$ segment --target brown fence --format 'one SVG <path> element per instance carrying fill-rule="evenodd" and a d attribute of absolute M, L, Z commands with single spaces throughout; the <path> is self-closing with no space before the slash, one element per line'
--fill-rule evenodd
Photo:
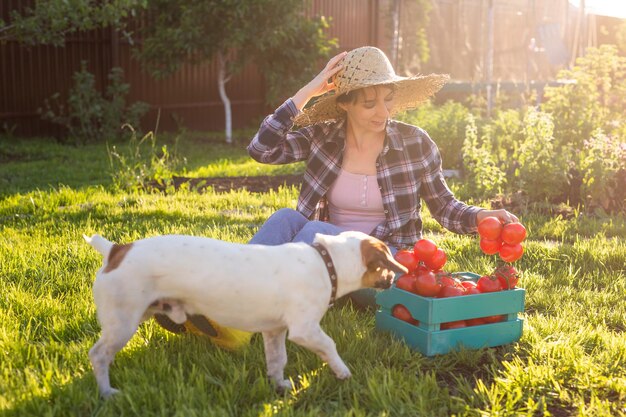
<path fill-rule="evenodd" d="M 157 116 L 160 112 L 159 129 L 168 130 L 175 128 L 178 122 L 190 129 L 205 130 L 221 130 L 224 125 L 224 113 L 217 89 L 216 79 L 217 69 L 214 63 L 199 65 L 185 65 L 174 75 L 164 80 L 154 81 L 132 57 L 130 44 L 110 30 L 97 30 L 68 37 L 65 47 L 60 48 L 48 46 L 24 47 L 12 41 L 0 46 L 0 130 L 13 130 L 15 135 L 63 134 L 57 127 L 42 120 L 36 110 L 43 106 L 44 100 L 57 92 L 67 93 L 72 85 L 72 74 L 80 69 L 82 59 L 88 61 L 88 70 L 94 74 L 99 88 L 105 87 L 107 74 L 112 67 L 119 66 L 124 70 L 126 82 L 130 82 L 131 90 L 128 98 L 129 102 L 142 101 L 151 104 L 151 110 L 144 120 L 145 127 L 151 130 L 155 129 Z M 378 45 L 378 18 L 379 0 L 313 0 L 307 14 L 332 16 L 332 25 L 328 34 L 339 39 L 342 50 L 368 44 Z M 238 127 L 246 126 L 262 117 L 269 110 L 264 103 L 265 86 L 263 81 L 252 65 L 233 78 L 226 86 L 233 108 L 233 126 Z M 0 15 L 6 20 L 10 10 L 18 6 L 21 0 L 3 0 L 0 4 Z"/>
<path fill-rule="evenodd" d="M 117 65 L 124 70 L 125 80 L 131 84 L 129 102 L 144 101 L 152 106 L 144 121 L 144 128 L 153 131 L 160 111 L 159 130 L 174 130 L 179 123 L 192 130 L 222 130 L 224 125 L 224 115 L 216 84 L 216 66 L 212 63 L 201 65 L 185 65 L 174 75 L 164 80 L 154 81 L 131 56 L 131 46 L 111 30 L 97 30 L 68 37 L 65 47 L 38 46 L 26 47 L 13 42 L 0 44 L 0 131 L 9 130 L 20 136 L 62 134 L 58 127 L 42 120 L 36 110 L 54 93 L 66 94 L 72 85 L 72 74 L 80 69 L 81 61 L 87 61 L 89 71 L 95 74 L 98 88 L 104 88 L 109 69 Z M 567 0 L 432 0 L 432 8 L 428 31 L 431 59 L 418 70 L 422 72 L 443 72 L 451 74 L 454 79 L 472 83 L 483 81 L 485 77 L 487 6 L 492 1 L 494 8 L 494 52 L 493 81 L 549 80 L 563 64 L 559 59 L 570 61 L 576 50 L 575 40 L 585 35 L 578 32 L 580 25 Z M 329 35 L 337 38 L 342 51 L 369 44 L 391 53 L 391 11 L 410 0 L 311 0 L 307 16 L 322 15 L 332 18 Z M 234 127 L 252 126 L 270 110 L 264 103 L 265 85 L 252 64 L 227 84 L 227 91 L 232 101 Z M 7 20 L 9 12 L 25 0 L 1 0 L 0 17 Z M 409 19 L 403 19 L 399 32 L 414 30 Z"/>

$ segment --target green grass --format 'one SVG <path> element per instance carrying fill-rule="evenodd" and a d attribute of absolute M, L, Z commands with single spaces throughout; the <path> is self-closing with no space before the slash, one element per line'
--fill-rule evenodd
<path fill-rule="evenodd" d="M 530 233 L 519 269 L 524 272 L 520 284 L 527 290 L 523 337 L 518 343 L 475 351 L 466 350 L 428 359 L 402 343 L 374 330 L 374 314 L 348 306 L 331 308 L 321 324 L 337 344 L 338 350 L 354 374 L 352 379 L 340 383 L 314 354 L 288 342 L 287 375 L 302 383 L 300 390 L 278 396 L 266 380 L 262 341 L 256 335 L 249 346 L 237 352 L 222 351 L 204 337 L 171 335 L 150 321 L 144 324 L 111 366 L 112 385 L 122 389 L 122 394 L 108 401 L 99 400 L 87 353 L 100 334 L 91 293 L 93 278 L 102 261 L 99 255 L 81 239 L 82 234 L 98 232 L 117 242 L 128 242 L 141 237 L 169 233 L 201 235 L 244 243 L 276 208 L 295 205 L 297 190 L 291 187 L 264 194 L 236 191 L 222 194 L 182 192 L 171 194 L 125 193 L 112 189 L 105 146 L 75 148 L 50 144 L 44 140 L 20 142 L 0 138 L 0 414 L 14 416 L 374 416 L 570 416 L 626 416 L 626 223 L 624 218 L 596 219 L 580 216 L 572 219 L 550 218 L 530 213 L 521 216 Z M 228 147 L 195 139 L 179 143 L 179 154 L 188 158 L 185 173 L 192 176 L 275 173 L 248 160 L 242 147 Z M 447 233 L 426 213 L 425 232 L 447 251 L 450 271 L 490 272 L 495 260 L 480 254 L 476 237 Z"/>
<path fill-rule="evenodd" d="M 33 139 L 25 142 L 15 138 L 0 137 L 0 197 L 16 193 L 22 193 L 35 190 L 47 190 L 65 186 L 76 188 L 99 185 L 110 186 L 112 183 L 110 163 L 106 144 L 93 144 L 77 147 L 59 144 L 50 139 Z M 270 166 L 257 163 L 250 158 L 245 151 L 245 143 L 230 147 L 221 141 L 196 134 L 187 135 L 180 140 L 172 135 L 158 136 L 157 148 L 164 144 L 178 157 L 177 175 L 193 177 L 243 176 L 301 173 L 303 167 L 302 163 L 287 165 Z M 128 152 L 128 146 L 120 143 L 111 143 L 108 148 L 116 147 L 121 152 Z M 144 146 L 142 152 L 145 159 L 149 158 L 149 147 Z"/>

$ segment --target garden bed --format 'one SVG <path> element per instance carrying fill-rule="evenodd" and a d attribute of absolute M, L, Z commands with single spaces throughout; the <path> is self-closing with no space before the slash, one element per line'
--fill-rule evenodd
<path fill-rule="evenodd" d="M 200 191 L 212 186 L 216 192 L 226 192 L 233 190 L 245 189 L 251 192 L 266 192 L 270 190 L 276 191 L 281 186 L 300 186 L 302 179 L 302 174 L 289 174 L 285 175 L 244 176 L 224 177 L 206 177 L 194 178 L 178 176 L 173 176 L 173 185 L 178 190 L 183 184 L 188 184 L 189 188 Z M 153 186 L 158 189 L 165 188 L 162 184 L 154 184 Z"/>

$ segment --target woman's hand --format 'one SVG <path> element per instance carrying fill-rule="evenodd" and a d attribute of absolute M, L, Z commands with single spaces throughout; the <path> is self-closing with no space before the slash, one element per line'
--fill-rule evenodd
<path fill-rule="evenodd" d="M 485 209 L 478 212 L 477 217 L 476 223 L 479 224 L 484 218 L 489 217 L 495 217 L 499 219 L 503 224 L 510 223 L 519 223 L 519 219 L 514 215 L 504 209 L 492 210 L 487 210 Z"/>
<path fill-rule="evenodd" d="M 341 62 L 347 53 L 348 52 L 342 52 L 329 60 L 329 61 L 322 71 L 312 80 L 295 94 L 292 99 L 299 110 L 302 110 L 310 99 L 324 94 L 329 91 L 333 90 L 335 86 L 333 78 L 336 73 L 343 68 Z"/>

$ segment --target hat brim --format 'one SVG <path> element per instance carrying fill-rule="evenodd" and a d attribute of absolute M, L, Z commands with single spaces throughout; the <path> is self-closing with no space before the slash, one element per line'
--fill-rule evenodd
<path fill-rule="evenodd" d="M 392 110 L 392 114 L 397 114 L 416 107 L 428 99 L 441 89 L 450 78 L 448 74 L 432 74 L 423 76 L 407 77 L 402 77 L 396 76 L 396 78 L 377 81 L 373 81 L 369 84 L 354 86 L 349 90 L 341 92 L 340 94 L 362 88 L 379 85 L 393 84 L 397 87 L 394 96 L 394 105 Z M 337 107 L 336 102 L 337 93 L 331 91 L 331 93 L 321 97 L 314 105 L 306 109 L 294 119 L 294 123 L 299 126 L 307 126 L 325 121 L 336 120 L 344 117 L 345 113 Z"/>

